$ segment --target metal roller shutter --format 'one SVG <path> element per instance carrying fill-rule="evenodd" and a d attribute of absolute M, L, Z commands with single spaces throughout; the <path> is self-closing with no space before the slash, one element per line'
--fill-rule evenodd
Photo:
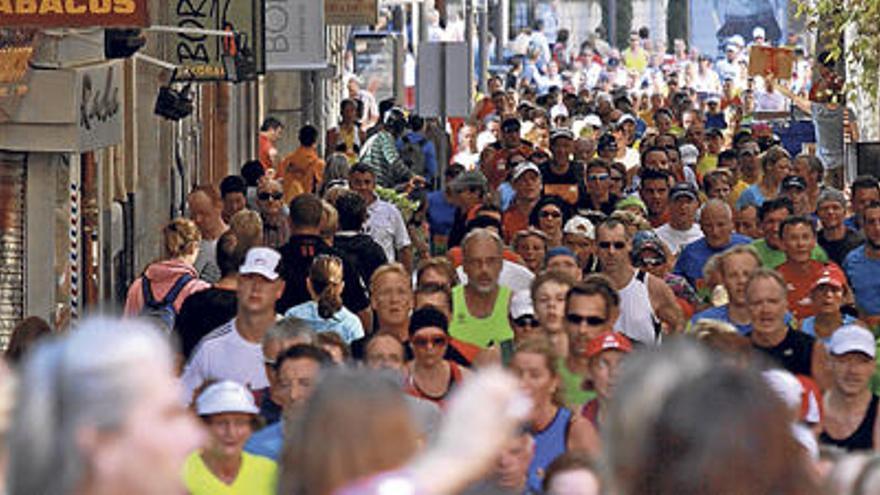
<path fill-rule="evenodd" d="M 26 153 L 12 153 L 0 151 L 0 349 L 5 349 L 14 327 L 24 316 L 25 291 L 26 233 Z"/>

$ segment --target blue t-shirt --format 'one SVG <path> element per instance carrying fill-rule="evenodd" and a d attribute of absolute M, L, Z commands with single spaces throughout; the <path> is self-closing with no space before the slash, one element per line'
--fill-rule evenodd
<path fill-rule="evenodd" d="M 427 197 L 428 203 L 427 217 L 429 222 L 430 229 L 432 234 L 448 236 L 452 228 L 454 222 L 456 207 L 449 203 L 443 191 L 439 190 L 430 192 Z"/>
<path fill-rule="evenodd" d="M 427 176 L 426 179 L 431 180 L 437 176 L 437 159 L 435 146 L 432 141 L 415 131 L 410 131 L 403 137 L 397 140 L 396 145 L 399 152 L 403 150 L 405 137 L 411 143 L 418 144 L 424 157 L 426 172 Z"/>
<path fill-rule="evenodd" d="M 754 205 L 759 208 L 761 207 L 765 199 L 760 189 L 758 184 L 753 184 L 745 189 L 740 195 L 736 203 L 736 209 L 740 210 L 747 205 Z"/>
<path fill-rule="evenodd" d="M 705 310 L 694 315 L 691 320 L 691 326 L 703 319 L 712 319 L 721 321 L 729 324 L 735 327 L 741 335 L 748 335 L 751 331 L 751 324 L 737 324 L 730 320 L 728 309 L 728 305 L 717 307 L 713 307 Z M 794 318 L 790 312 L 786 312 L 784 319 L 785 324 L 790 327 Z"/>
<path fill-rule="evenodd" d="M 697 281 L 702 279 L 704 266 L 711 256 L 724 251 L 733 246 L 743 244 L 748 244 L 752 242 L 752 238 L 733 232 L 730 242 L 726 245 L 720 248 L 714 248 L 709 245 L 705 237 L 692 242 L 686 245 L 682 250 L 677 261 L 674 269 L 674 273 L 684 276 L 692 286 L 697 287 Z"/>
<path fill-rule="evenodd" d="M 880 259 L 871 259 L 866 256 L 866 245 L 862 245 L 850 252 L 846 257 L 843 264 L 843 268 L 853 290 L 857 307 L 867 315 L 880 315 L 880 267 Z"/>
<path fill-rule="evenodd" d="M 820 338 L 815 335 L 815 325 L 816 317 L 812 316 L 804 319 L 801 323 L 801 331 L 822 341 L 827 347 L 830 343 L 830 337 L 826 338 Z M 855 323 L 857 319 L 849 314 L 843 314 L 842 325 L 846 325 L 851 323 Z"/>
<path fill-rule="evenodd" d="M 278 421 L 251 435 L 244 447 L 244 451 L 253 454 L 269 458 L 277 462 L 282 451 L 284 438 L 282 425 L 285 421 Z"/>
<path fill-rule="evenodd" d="M 353 341 L 364 337 L 364 331 L 360 319 L 344 306 L 330 318 L 326 319 L 322 318 L 318 312 L 318 305 L 316 301 L 309 301 L 290 308 L 285 314 L 284 317 L 296 317 L 305 321 L 317 332 L 326 332 L 331 331 L 339 334 L 346 343 L 350 345 Z"/>

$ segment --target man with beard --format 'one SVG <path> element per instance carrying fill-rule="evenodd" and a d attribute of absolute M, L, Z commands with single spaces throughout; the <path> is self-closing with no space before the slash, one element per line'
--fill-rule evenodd
<path fill-rule="evenodd" d="M 863 211 L 863 230 L 866 240 L 865 244 L 851 251 L 845 259 L 843 267 L 852 287 L 859 312 L 864 321 L 871 325 L 880 322 L 880 286 L 877 282 L 880 278 L 880 202 L 875 201 L 868 204 Z"/>

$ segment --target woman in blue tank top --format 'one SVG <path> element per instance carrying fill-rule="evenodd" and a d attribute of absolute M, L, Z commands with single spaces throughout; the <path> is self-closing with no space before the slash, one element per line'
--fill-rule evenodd
<path fill-rule="evenodd" d="M 562 385 L 554 364 L 557 360 L 551 344 L 544 337 L 523 341 L 517 348 L 510 362 L 510 368 L 518 377 L 521 385 L 527 392 L 533 401 L 533 408 L 529 425 L 530 431 L 535 441 L 534 455 L 528 471 L 528 485 L 530 489 L 540 492 L 545 471 L 552 461 L 567 451 L 585 451 L 591 454 L 597 454 L 599 450 L 599 438 L 592 425 L 562 406 Z"/>

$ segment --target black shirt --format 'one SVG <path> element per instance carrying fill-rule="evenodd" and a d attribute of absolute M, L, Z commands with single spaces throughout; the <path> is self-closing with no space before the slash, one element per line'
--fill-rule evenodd
<path fill-rule="evenodd" d="M 237 313 L 237 298 L 236 291 L 212 287 L 208 289 L 194 293 L 186 298 L 175 320 L 175 330 L 180 339 L 181 351 L 187 361 L 201 339 L 213 330 L 234 318 Z"/>
<path fill-rule="evenodd" d="M 332 255 L 341 258 L 343 265 L 343 275 L 344 285 L 342 296 L 344 306 L 355 314 L 368 307 L 369 301 L 367 287 L 355 267 L 351 264 L 343 253 L 327 245 L 320 237 L 312 235 L 292 235 L 288 243 L 280 248 L 282 271 L 285 282 L 284 292 L 276 304 L 276 310 L 282 314 L 292 307 L 312 299 L 306 287 L 306 281 L 311 264 L 314 258 L 323 254 Z"/>
<path fill-rule="evenodd" d="M 824 431 L 820 434 L 819 439 L 820 443 L 834 445 L 846 449 L 847 451 L 866 450 L 872 450 L 874 446 L 873 435 L 874 426 L 876 421 L 878 409 L 878 395 L 872 395 L 868 408 L 861 422 L 857 428 L 849 437 L 842 439 L 837 439 L 833 438 Z"/>
<path fill-rule="evenodd" d="M 356 234 L 350 235 L 346 233 L 338 233 L 334 238 L 334 248 L 343 253 L 356 268 L 365 284 L 369 284 L 373 274 L 378 268 L 388 262 L 385 252 L 379 244 L 368 235 L 364 234 Z"/>
<path fill-rule="evenodd" d="M 753 344 L 754 348 L 768 356 L 775 362 L 791 373 L 808 376 L 812 376 L 812 356 L 816 339 L 812 336 L 803 332 L 789 329 L 784 338 L 780 343 L 773 347 L 767 348 Z"/>
<path fill-rule="evenodd" d="M 543 195 L 548 196 L 553 195 L 558 196 L 571 206 L 575 206 L 578 202 L 581 195 L 582 184 L 583 180 L 583 173 L 578 173 L 578 169 L 583 170 L 583 165 L 578 162 L 570 162 L 568 169 L 562 174 L 554 172 L 551 168 L 552 163 L 548 162 L 539 167 L 541 172 L 543 183 Z"/>
<path fill-rule="evenodd" d="M 826 252 L 830 259 L 840 266 L 842 266 L 847 254 L 854 249 L 860 246 L 864 241 L 863 236 L 851 229 L 847 228 L 844 238 L 832 241 L 826 239 L 824 230 L 819 232 L 817 238 L 818 243 Z"/>

